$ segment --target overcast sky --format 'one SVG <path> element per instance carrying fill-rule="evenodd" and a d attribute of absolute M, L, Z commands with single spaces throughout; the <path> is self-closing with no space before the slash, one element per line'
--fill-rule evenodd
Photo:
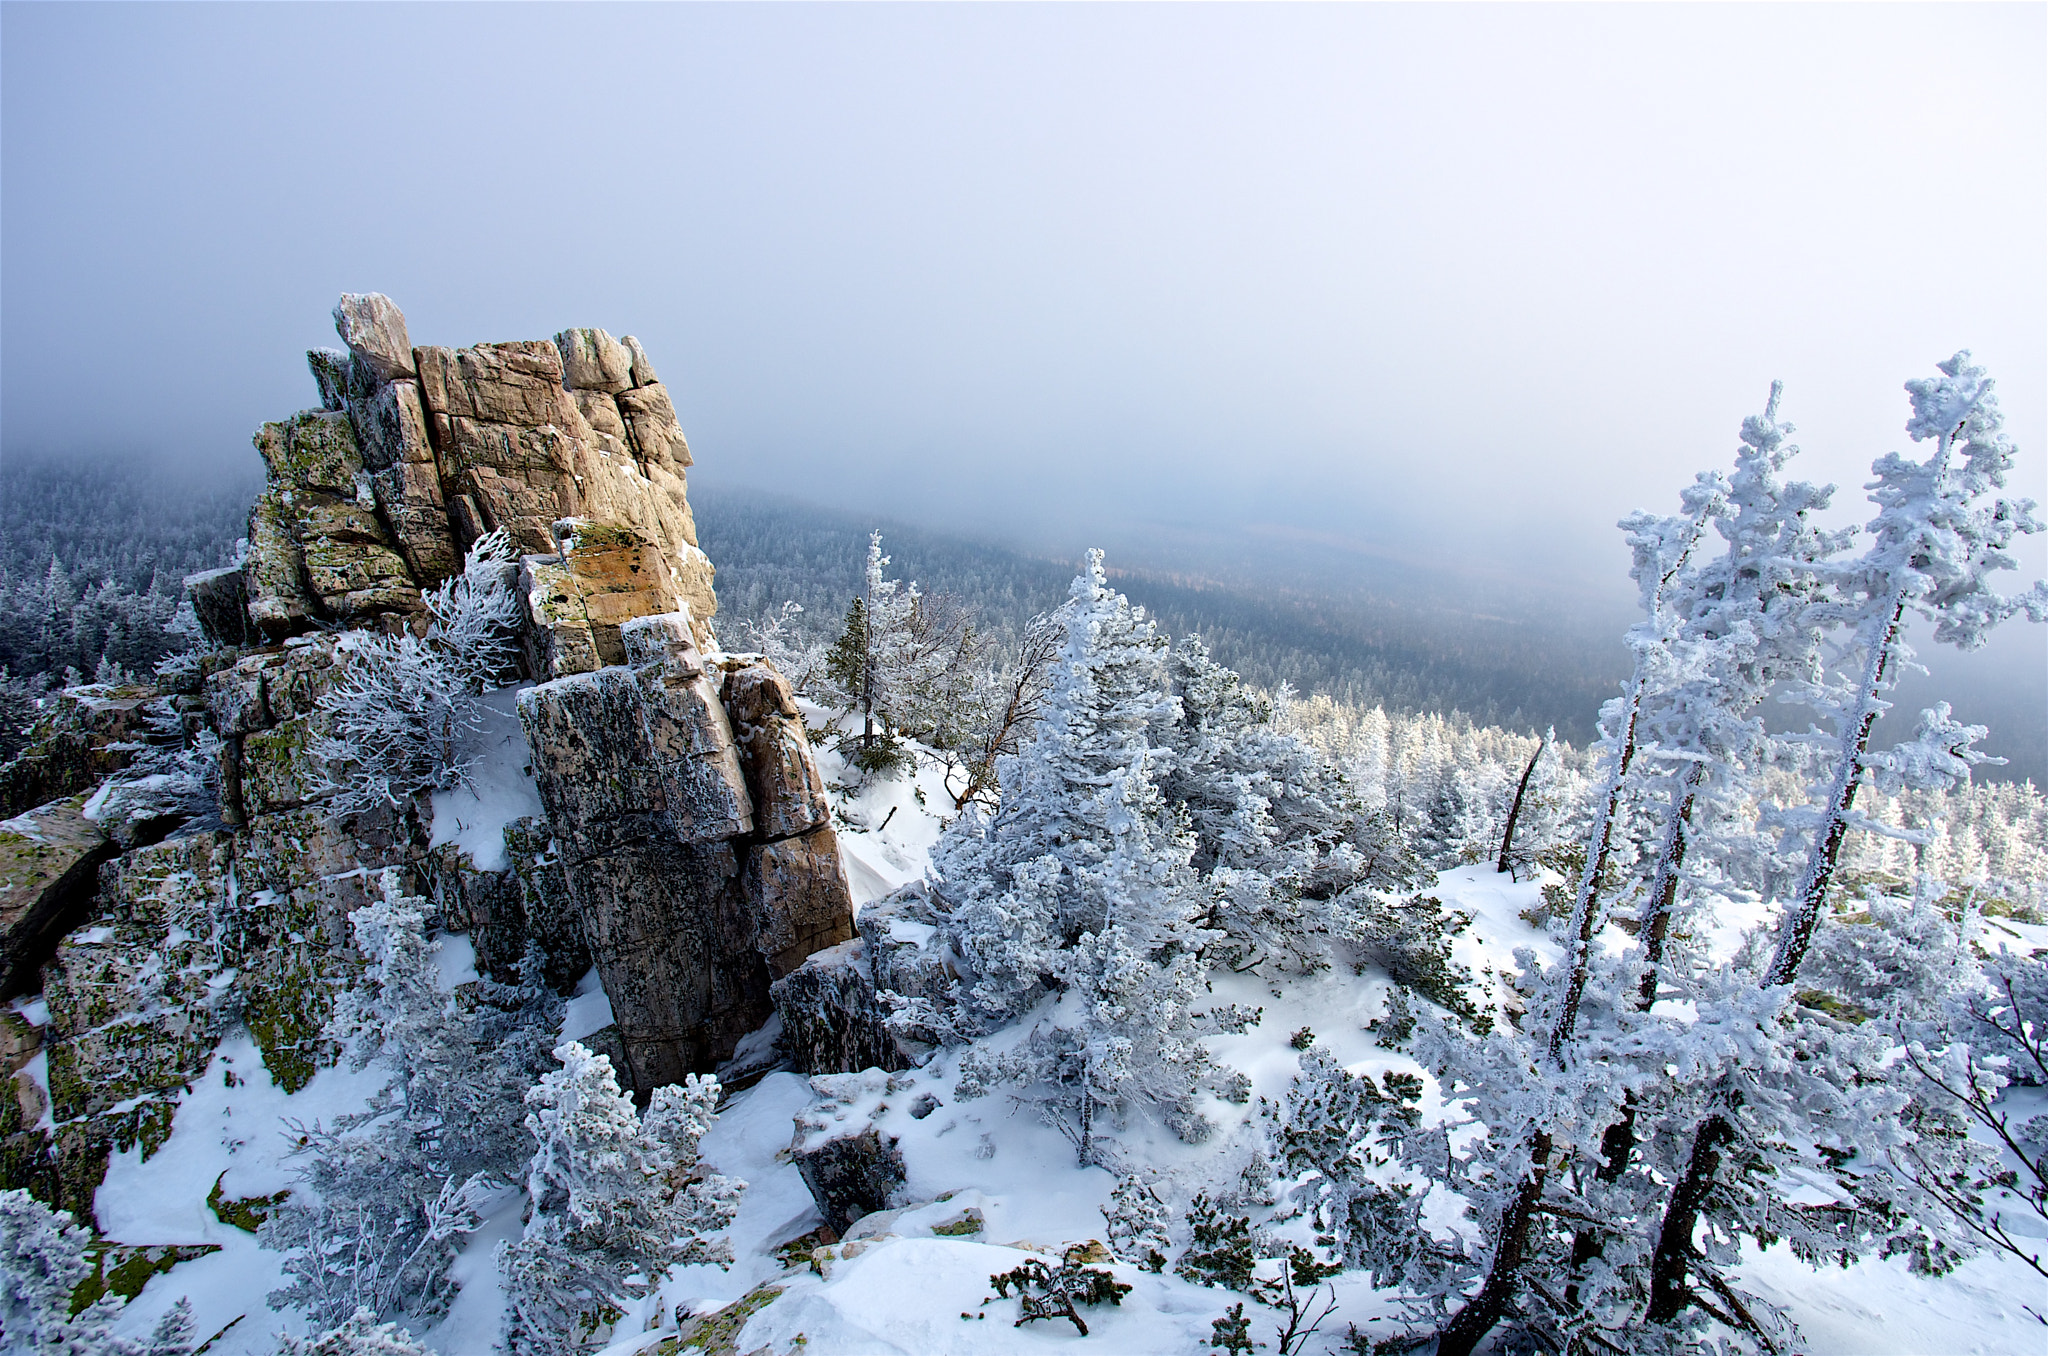
<path fill-rule="evenodd" d="M 1536 578 L 1625 580 L 1615 519 L 1633 506 L 1667 508 L 1695 469 L 1726 463 L 1740 418 L 1782 377 L 1810 477 L 1838 481 L 1858 518 L 1869 459 L 1904 445 L 1901 383 L 1966 345 L 1997 373 L 2029 493 L 2044 499 L 2048 93 L 2044 6 L 833 6 L 12 6 L 0 22 L 4 449 L 246 460 L 252 427 L 312 401 L 300 351 L 334 341 L 326 313 L 341 290 L 385 290 L 406 309 L 415 343 L 539 337 L 574 323 L 640 335 L 674 392 L 705 483 L 746 484 L 1059 546 L 1113 522 L 1278 524 L 1418 560 L 1475 558 Z"/>

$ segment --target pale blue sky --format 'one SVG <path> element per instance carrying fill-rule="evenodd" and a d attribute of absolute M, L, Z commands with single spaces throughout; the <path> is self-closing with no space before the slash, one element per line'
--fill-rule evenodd
<path fill-rule="evenodd" d="M 1901 382 L 1967 345 L 1998 373 L 2030 493 L 2044 499 L 2048 309 L 2048 10 L 2041 5 L 1337 6 L 7 6 L 0 10 L 0 411 L 6 452 L 143 450 L 169 458 L 246 458 L 249 429 L 312 398 L 299 351 L 333 341 L 325 315 L 340 290 L 384 290 L 406 308 L 416 343 L 542 336 L 574 323 L 639 334 L 673 388 L 705 482 L 753 484 L 1072 549 L 1111 520 L 1285 523 L 1422 560 L 1475 556 L 1528 577 L 1624 583 L 1616 517 L 1633 506 L 1666 507 L 1694 470 L 1726 461 L 1738 422 L 1782 376 L 1812 477 L 1839 480 L 1851 509 L 1871 456 L 1904 445 Z M 2016 654 L 2039 669 L 2039 628 Z"/>

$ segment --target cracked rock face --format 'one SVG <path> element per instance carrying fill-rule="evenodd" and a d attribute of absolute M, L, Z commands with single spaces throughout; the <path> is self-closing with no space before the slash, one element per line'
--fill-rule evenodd
<path fill-rule="evenodd" d="M 757 804 L 752 787 L 786 788 L 788 777 L 761 767 L 739 738 L 697 646 L 687 612 L 633 619 L 622 626 L 620 645 L 631 663 L 557 679 L 524 692 L 519 703 L 543 803 L 564 857 L 569 893 L 612 1004 L 632 1081 L 643 1094 L 686 1073 L 712 1068 L 770 1014 L 769 984 L 815 952 L 852 937 L 852 901 L 831 827 L 789 807 L 785 789 Z M 758 805 L 776 806 L 777 824 L 803 823 L 806 831 L 778 839 L 761 832 Z M 806 744 L 781 760 L 817 778 Z M 755 685 L 788 692 L 770 668 Z"/>
<path fill-rule="evenodd" d="M 86 797 L 80 796 L 43 806 L 0 823 L 0 997 L 10 997 L 34 987 L 36 969 L 91 906 L 91 885 L 99 864 L 115 849 L 99 826 L 83 814 Z"/>

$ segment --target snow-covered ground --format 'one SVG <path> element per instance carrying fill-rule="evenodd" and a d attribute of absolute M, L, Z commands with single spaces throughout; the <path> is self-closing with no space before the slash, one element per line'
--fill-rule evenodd
<path fill-rule="evenodd" d="M 745 1300 L 749 1311 L 732 1350 L 813 1356 L 1022 1352 L 1186 1353 L 1206 1349 L 1212 1322 L 1241 1297 L 1116 1263 L 1114 1274 L 1133 1287 L 1120 1306 L 1089 1309 L 1086 1340 L 1062 1320 L 1017 1326 L 1018 1301 L 992 1298 L 991 1275 L 1104 1235 L 1102 1211 L 1115 1180 L 1105 1169 L 1076 1166 L 1073 1146 L 1030 1107 L 1000 1094 L 965 1103 L 954 1096 L 952 1058 L 945 1054 L 853 1107 L 900 1141 L 910 1206 L 863 1221 L 824 1264 L 786 1266 L 777 1249 L 817 1229 L 822 1220 L 787 1152 L 796 1115 L 817 1100 L 808 1079 L 780 1072 L 731 1097 L 701 1149 L 711 1168 L 748 1181 L 731 1234 L 733 1265 L 681 1267 L 615 1328 L 608 1356 L 648 1351 L 691 1319 Z M 223 1331 L 210 1354 L 261 1356 L 296 1319 L 269 1312 L 263 1296 L 282 1281 L 274 1257 L 207 1207 L 216 1181 L 227 1198 L 260 1196 L 289 1186 L 290 1126 L 359 1108 L 383 1080 L 379 1070 L 327 1069 L 290 1097 L 271 1084 L 252 1043 L 239 1035 L 223 1043 L 208 1074 L 183 1100 L 170 1141 L 145 1165 L 134 1151 L 116 1158 L 97 1202 L 109 1236 L 125 1243 L 216 1243 L 221 1250 L 154 1277 L 123 1318 L 122 1331 L 140 1335 L 181 1295 L 192 1300 L 201 1338 Z M 1981 1257 L 1941 1280 L 1911 1275 L 1902 1258 L 1817 1273 L 1780 1246 L 1747 1259 L 1743 1280 L 1786 1307 L 1804 1332 L 1809 1356 L 2048 1352 L 2048 1288 L 2019 1262 Z M 1250 1104 L 1208 1103 L 1218 1133 L 1198 1147 L 1163 1133 L 1128 1135 L 1123 1148 L 1130 1168 L 1176 1174 L 1182 1193 L 1235 1180 L 1255 1153 L 1259 1099 L 1281 1098 L 1299 1066 L 1290 1038 L 1304 1026 L 1353 1071 L 1414 1070 L 1411 1059 L 1378 1046 L 1365 1026 L 1383 1009 L 1386 981 L 1341 969 L 1279 990 L 1247 976 L 1217 980 L 1217 999 L 1263 1008 L 1263 1020 L 1242 1034 L 1214 1038 L 1215 1053 L 1253 1081 Z M 855 791 L 838 756 L 819 751 L 858 905 L 922 875 L 952 801 L 936 768 Z M 1518 916 L 1539 901 L 1539 882 L 1512 882 L 1481 866 L 1444 872 L 1433 893 L 1472 921 L 1455 942 L 1454 959 L 1478 973 L 1511 974 L 1516 947 L 1549 948 L 1548 939 Z M 519 1231 L 520 1197 L 509 1192 L 456 1263 L 459 1298 L 424 1339 L 447 1356 L 482 1356 L 496 1345 L 501 1305 L 494 1250 Z M 478 850 L 489 826 L 532 810 L 521 749 L 496 739 L 479 795 L 438 798 L 435 836 Z M 1354 1275 L 1334 1281 L 1338 1310 L 1305 1350 L 1339 1352 L 1349 1323 L 1368 1329 L 1387 1307 Z M 593 974 L 566 1006 L 564 1037 L 583 1036 L 611 1019 Z M 445 984 L 472 977 L 466 939 L 450 938 L 442 953 Z M 1254 1338 L 1275 1347 L 1274 1311 L 1249 1303 Z M 940 1105 L 922 1118 L 910 1109 L 926 1093 Z M 958 1232 L 971 1209 L 982 1216 L 978 1232 Z M 2048 931 L 2028 929 L 2027 943 L 2048 945 Z"/>

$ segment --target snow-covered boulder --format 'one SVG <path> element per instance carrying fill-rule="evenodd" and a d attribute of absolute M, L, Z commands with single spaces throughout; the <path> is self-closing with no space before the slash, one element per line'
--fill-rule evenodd
<path fill-rule="evenodd" d="M 812 955 L 795 971 L 774 983 L 771 993 L 783 1026 L 779 1044 L 795 1069 L 806 1073 L 833 1074 L 873 1067 L 896 1072 L 914 1067 L 917 1061 L 899 1045 L 886 1024 L 887 1012 L 877 997 L 865 956 L 866 942 L 858 938 Z"/>
<path fill-rule="evenodd" d="M 797 1115 L 790 1154 L 828 1226 L 842 1236 L 863 1216 L 903 1204 L 900 1198 L 906 1179 L 904 1160 L 895 1136 L 885 1135 L 873 1122 L 887 1107 L 885 1098 L 902 1090 L 897 1081 L 880 1068 L 855 1073 L 814 1077 L 810 1083 L 820 1099 Z"/>
<path fill-rule="evenodd" d="M 924 885 L 917 882 L 863 908 L 858 919 L 860 938 L 813 954 L 802 966 L 776 982 L 771 991 L 782 1023 L 781 1045 L 797 1070 L 813 1074 L 838 1074 L 869 1068 L 897 1071 L 922 1066 L 948 1037 L 934 1018 L 944 1010 L 957 974 L 940 940 Z"/>

